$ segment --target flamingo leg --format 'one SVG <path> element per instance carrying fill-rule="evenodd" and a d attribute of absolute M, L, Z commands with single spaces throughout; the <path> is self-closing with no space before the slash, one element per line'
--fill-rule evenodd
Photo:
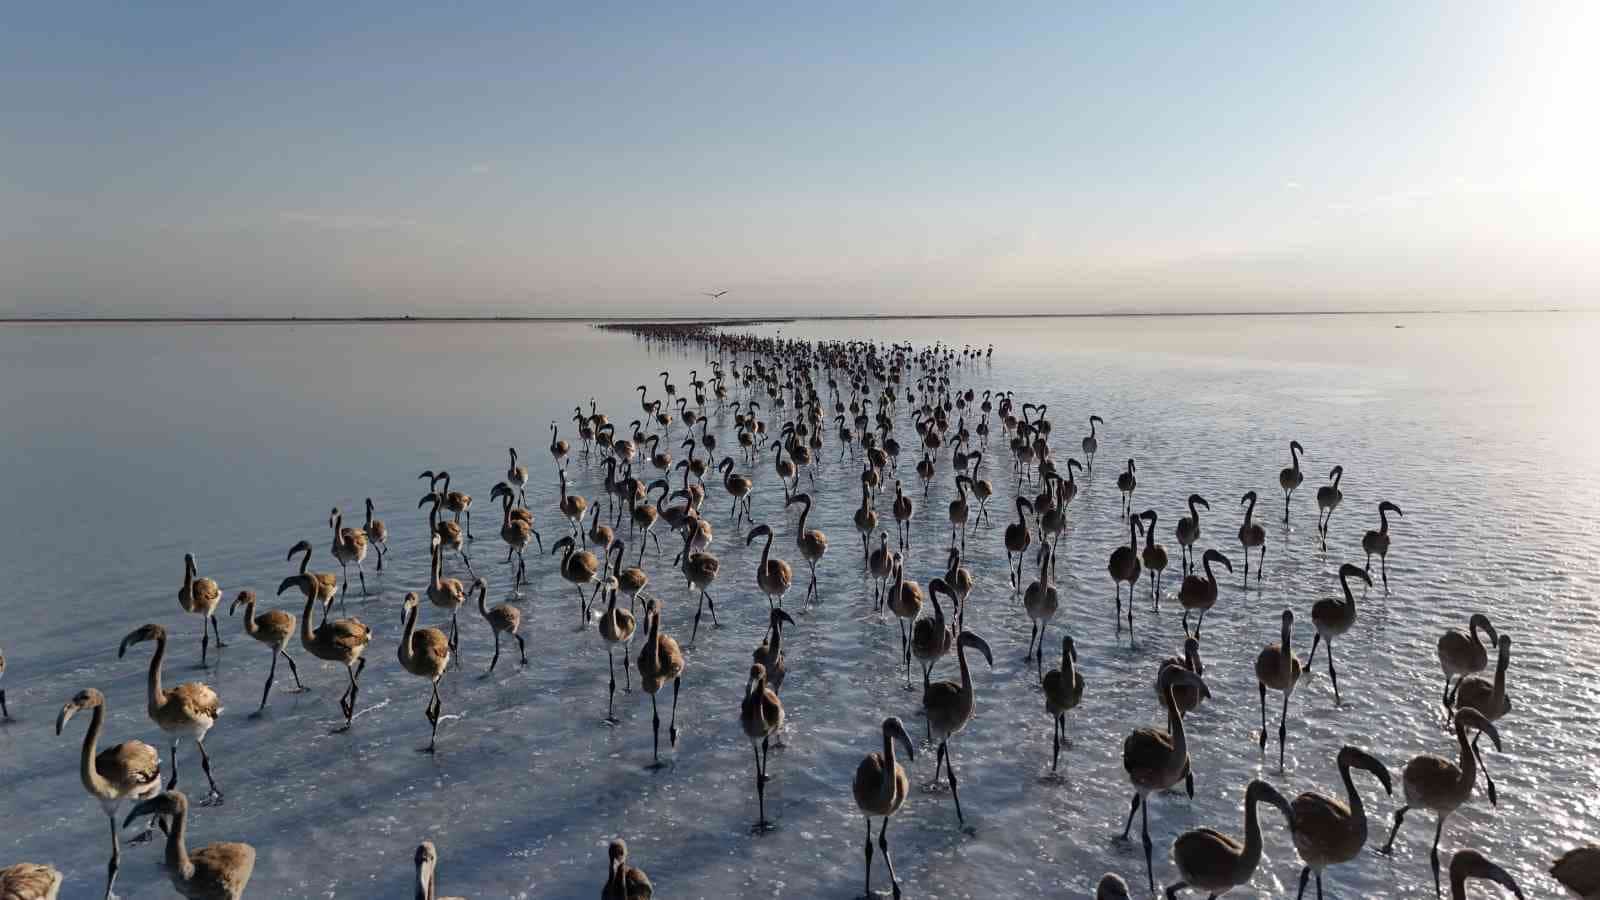
<path fill-rule="evenodd" d="M 964 824 L 964 818 L 959 800 L 957 778 L 953 766 L 953 755 L 945 748 L 945 769 L 958 816 L 958 822 Z"/>
<path fill-rule="evenodd" d="M 202 768 L 208 780 L 209 786 L 209 792 L 206 798 L 200 802 L 202 806 L 220 805 L 223 800 L 223 795 L 213 777 L 209 756 L 204 746 L 203 740 L 195 740 L 200 753 L 202 762 Z"/>
<path fill-rule="evenodd" d="M 274 681 L 278 652 L 275 651 L 272 656 L 272 661 L 268 677 L 265 683 L 258 711 L 264 709 Z"/>
<path fill-rule="evenodd" d="M 901 897 L 901 891 L 886 839 L 886 833 L 889 817 L 885 816 L 880 827 L 878 845 L 890 874 L 893 897 L 897 900 Z M 870 819 L 868 826 L 870 836 Z"/>
<path fill-rule="evenodd" d="M 1328 670 L 1335 694 L 1335 700 L 1336 706 L 1343 705 L 1340 698 L 1337 680 L 1337 675 L 1334 664 L 1332 643 L 1330 638 L 1329 642 L 1328 663 Z"/>
<path fill-rule="evenodd" d="M 1287 708 L 1292 691 L 1285 691 L 1281 710 L 1279 732 L 1280 754 L 1279 768 L 1281 772 L 1284 767 L 1284 757 L 1285 749 Z"/>
<path fill-rule="evenodd" d="M 681 684 L 681 678 L 674 678 L 674 695 L 670 726 L 669 727 L 669 737 L 671 746 L 675 748 L 677 740 L 678 734 L 675 724 L 676 708 L 678 703 L 678 697 Z"/>
<path fill-rule="evenodd" d="M 655 693 L 651 693 L 652 709 L 653 741 L 653 750 L 654 764 L 660 766 L 659 751 L 659 728 L 660 724 L 657 697 Z"/>
<path fill-rule="evenodd" d="M 106 900 L 113 900 L 115 895 L 113 890 L 120 864 L 120 845 L 119 832 L 115 816 L 111 814 L 109 818 L 112 841 L 112 855 L 108 863 L 105 893 Z"/>
<path fill-rule="evenodd" d="M 614 673 L 614 655 L 612 650 L 608 647 L 609 694 L 608 697 L 608 713 L 605 721 L 610 722 L 615 722 L 614 709 L 615 680 Z"/>
<path fill-rule="evenodd" d="M 871 878 L 873 858 L 873 846 L 871 822 L 871 817 L 866 815 L 866 839 L 864 845 L 865 867 L 865 877 L 863 898 L 872 898 L 871 883 Z"/>
<path fill-rule="evenodd" d="M 1150 891 L 1154 892 L 1152 853 L 1153 846 L 1148 829 L 1148 803 L 1145 803 L 1141 811 L 1142 837 L 1142 844 L 1146 858 L 1147 866 L 1147 876 Z"/>
<path fill-rule="evenodd" d="M 1258 681 L 1258 690 L 1260 699 L 1261 719 L 1261 729 L 1260 734 L 1259 749 L 1264 752 L 1267 740 L 1266 715 L 1265 699 L 1266 695 L 1266 686 L 1264 682 Z"/>
<path fill-rule="evenodd" d="M 297 692 L 306 690 L 298 675 L 297 667 L 292 657 L 288 655 L 286 651 L 280 649 L 279 652 L 289 664 L 291 671 L 296 683 Z"/>

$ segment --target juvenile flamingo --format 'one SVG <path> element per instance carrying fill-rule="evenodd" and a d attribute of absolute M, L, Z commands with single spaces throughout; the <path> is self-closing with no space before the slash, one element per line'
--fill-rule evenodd
<path fill-rule="evenodd" d="M 864 851 L 866 863 L 865 896 L 871 898 L 871 874 L 873 859 L 871 818 L 876 815 L 883 818 L 878 837 L 878 847 L 889 870 L 894 899 L 899 900 L 901 893 L 886 839 L 888 819 L 902 807 L 909 793 L 910 782 L 905 768 L 897 762 L 893 746 L 897 741 L 904 750 L 909 761 L 915 761 L 915 753 L 909 735 L 900 719 L 892 716 L 883 720 L 881 727 L 882 751 L 870 753 L 858 764 L 852 784 L 852 792 L 857 806 L 866 819 L 866 838 Z"/>
<path fill-rule="evenodd" d="M 1286 609 L 1282 612 L 1280 641 L 1266 646 L 1258 655 L 1255 666 L 1261 705 L 1261 718 L 1260 749 L 1264 752 L 1267 740 L 1266 719 L 1266 694 L 1269 687 L 1284 694 L 1278 731 L 1280 750 L 1279 770 L 1283 770 L 1287 709 L 1290 697 L 1305 669 L 1304 663 L 1293 653 L 1291 641 L 1294 617 L 1292 611 Z"/>
<path fill-rule="evenodd" d="M 1291 441 L 1290 446 L 1293 466 L 1282 469 L 1279 474 L 1279 484 L 1285 495 L 1284 521 L 1287 525 L 1289 518 L 1290 502 L 1294 491 L 1303 483 L 1304 477 L 1300 467 L 1299 455 L 1305 451 L 1298 441 Z"/>
<path fill-rule="evenodd" d="M 1406 766 L 1401 780 L 1407 803 L 1396 810 L 1388 841 L 1380 852 L 1386 855 L 1391 853 L 1396 835 L 1403 822 L 1406 812 L 1413 808 L 1422 808 L 1434 812 L 1438 817 L 1430 859 L 1437 895 L 1440 890 L 1440 866 L 1438 848 L 1445 822 L 1452 813 L 1471 798 L 1477 775 L 1477 755 L 1467 737 L 1468 728 L 1489 734 L 1497 752 L 1502 748 L 1496 727 L 1475 709 L 1457 709 L 1454 718 L 1454 729 L 1459 749 L 1459 765 L 1441 757 L 1426 754 L 1415 757 Z"/>
<path fill-rule="evenodd" d="M 1386 593 L 1388 593 L 1386 558 L 1390 546 L 1389 529 L 1387 513 L 1391 512 L 1403 517 L 1403 513 L 1398 505 L 1383 500 L 1379 505 L 1380 527 L 1377 531 L 1367 531 L 1363 537 L 1362 546 L 1367 555 L 1366 569 L 1370 574 L 1370 559 L 1375 554 L 1380 555 L 1382 579 Z"/>
<path fill-rule="evenodd" d="M 1266 532 L 1262 525 L 1252 521 L 1257 499 L 1256 491 L 1248 491 L 1241 499 L 1241 506 L 1247 506 L 1243 523 L 1239 529 L 1238 538 L 1245 551 L 1245 561 L 1244 576 L 1247 583 L 1250 569 L 1249 564 L 1249 553 L 1252 548 L 1260 547 L 1260 556 L 1258 561 L 1257 576 L 1259 582 L 1262 576 L 1266 546 Z"/>
<path fill-rule="evenodd" d="M 1349 577 L 1361 578 L 1370 588 L 1372 579 L 1361 568 L 1348 563 L 1341 566 L 1339 576 L 1344 595 L 1344 599 L 1326 598 L 1316 601 L 1311 612 L 1315 632 L 1312 649 L 1306 665 L 1309 674 L 1320 643 L 1325 639 L 1329 645 L 1328 669 L 1335 695 L 1335 706 L 1342 705 L 1339 695 L 1336 672 L 1333 661 L 1333 639 L 1346 633 L 1355 624 L 1357 613 L 1357 603 L 1349 584 Z"/>
<path fill-rule="evenodd" d="M 1073 638 L 1069 634 L 1062 637 L 1062 653 L 1060 667 L 1044 674 L 1042 682 L 1046 711 L 1051 715 L 1053 723 L 1052 756 L 1052 774 L 1057 770 L 1060 751 L 1066 740 L 1066 714 L 1078 705 L 1081 701 L 1085 686 L 1082 676 L 1077 669 L 1077 655 Z"/>
<path fill-rule="evenodd" d="M 1303 896 L 1311 875 L 1315 871 L 1318 899 L 1322 898 L 1322 876 L 1324 868 L 1349 862 L 1357 858 L 1366 844 L 1368 825 L 1365 807 L 1351 777 L 1351 769 L 1361 769 L 1375 776 L 1388 794 L 1392 794 L 1391 775 L 1382 762 L 1359 748 L 1347 745 L 1337 754 L 1337 765 L 1344 784 L 1347 801 L 1314 792 L 1301 793 L 1292 803 L 1294 827 L 1292 837 L 1304 864 L 1300 875 L 1297 899 Z"/>

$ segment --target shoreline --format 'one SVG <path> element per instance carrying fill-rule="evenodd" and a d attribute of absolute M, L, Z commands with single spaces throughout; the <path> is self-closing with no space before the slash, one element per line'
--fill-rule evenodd
<path fill-rule="evenodd" d="M 1294 311 L 1205 311 L 949 314 L 872 314 L 852 315 L 707 317 L 703 316 L 308 316 L 130 316 L 126 317 L 100 316 L 64 317 L 44 316 L 0 317 L 0 325 L 76 324 L 81 325 L 315 325 L 338 324 L 514 324 L 586 323 L 628 325 L 646 323 L 730 326 L 834 321 L 1088 319 L 1403 316 L 1529 314 L 1583 314 L 1600 310 L 1549 308 L 1419 309 L 1384 310 L 1339 309 Z"/>

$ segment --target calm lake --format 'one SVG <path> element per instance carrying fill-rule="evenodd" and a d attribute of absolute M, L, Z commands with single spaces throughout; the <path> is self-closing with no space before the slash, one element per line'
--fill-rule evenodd
<path fill-rule="evenodd" d="M 861 465 L 826 431 L 809 524 L 829 534 L 817 603 L 801 615 L 804 567 L 769 448 L 751 464 L 738 457 L 731 410 L 708 405 L 712 432 L 756 481 L 753 516 L 778 531 L 774 549 L 798 569 L 785 633 L 787 746 L 772 754 L 767 806 L 777 830 L 753 836 L 757 812 L 750 749 L 737 720 L 748 664 L 768 619 L 753 577 L 761 543 L 747 549 L 720 482 L 706 477 L 721 629 L 702 628 L 684 677 L 671 764 L 651 770 L 650 698 L 618 692 L 619 725 L 606 725 L 607 653 L 551 558 L 529 552 L 523 629 L 531 665 L 506 660 L 486 679 L 492 635 L 476 613 L 462 610 L 462 667 L 444 680 L 438 754 L 425 755 L 427 682 L 404 673 L 394 657 L 404 595 L 429 581 L 424 469 L 446 469 L 475 500 L 473 563 L 498 603 L 513 583 L 489 493 L 516 446 L 532 473 L 527 495 L 546 549 L 565 532 L 548 445 L 552 420 L 574 447 L 570 490 L 601 501 L 603 466 L 580 455 L 571 415 L 591 399 L 624 431 L 668 369 L 682 394 L 705 354 L 662 349 L 582 323 L 0 326 L 1 465 L 13 490 L 0 607 L 9 721 L 0 732 L 0 859 L 54 863 L 68 875 L 63 897 L 98 896 L 109 851 L 105 818 L 77 780 L 84 715 L 56 737 L 54 717 L 76 690 L 95 686 L 108 696 L 106 739 L 168 747 L 143 710 L 149 646 L 116 656 L 122 635 L 149 621 L 171 631 L 166 681 L 205 680 L 228 707 L 207 742 L 226 803 L 193 812 L 189 841 L 246 840 L 260 851 L 250 897 L 408 897 L 419 839 L 440 847 L 439 893 L 477 898 L 594 896 L 606 878 L 605 843 L 621 834 L 663 897 L 852 897 L 861 890 L 861 822 L 849 786 L 861 755 L 880 747 L 879 721 L 898 714 L 921 743 L 920 690 L 905 691 L 897 623 L 876 619 L 852 520 Z M 1091 414 L 1102 416 L 1097 463 L 1070 509 L 1056 578 L 1064 600 L 1046 638 L 1045 668 L 1058 664 L 1062 628 L 1074 636 L 1087 692 L 1068 720 L 1061 779 L 1050 779 L 1051 726 L 1032 666 L 1022 663 L 1030 622 L 1010 594 L 1002 536 L 1018 487 L 998 425 L 981 473 L 993 481 L 992 520 L 970 528 L 965 564 L 978 576 L 965 623 L 994 646 L 994 669 L 976 661 L 977 718 L 951 742 L 969 831 L 959 828 L 948 790 L 927 791 L 935 753 L 919 745 L 911 796 L 888 830 L 898 874 L 910 897 L 1085 896 L 1108 870 L 1144 887 L 1143 850 L 1118 840 L 1131 794 L 1120 760 L 1126 734 L 1166 723 L 1152 687 L 1158 661 L 1182 650 L 1181 609 L 1171 597 L 1156 614 L 1140 580 L 1132 635 L 1116 626 L 1107 557 L 1128 535 L 1114 478 L 1130 457 L 1137 461 L 1136 510 L 1157 510 L 1171 596 L 1181 580 L 1172 528 L 1192 491 L 1211 500 L 1200 546 L 1223 550 L 1236 564 L 1204 626 L 1209 701 L 1186 720 L 1198 792 L 1151 799 L 1157 886 L 1178 879 L 1167 852 L 1175 835 L 1201 825 L 1241 835 L 1244 785 L 1260 776 L 1291 797 L 1306 789 L 1344 795 L 1333 756 L 1348 742 L 1383 759 L 1395 777 L 1395 798 L 1358 772 L 1372 826 L 1365 853 L 1324 876 L 1329 897 L 1430 896 L 1433 814 L 1411 812 L 1390 859 L 1379 855 L 1412 756 L 1458 752 L 1439 705 L 1438 636 L 1483 611 L 1514 644 L 1502 753 L 1481 742 L 1500 802 L 1479 793 L 1446 824 L 1440 854 L 1475 847 L 1512 871 L 1530 898 L 1559 895 L 1548 861 L 1575 842 L 1600 837 L 1600 734 L 1590 660 L 1600 627 L 1598 316 L 1569 314 L 816 321 L 754 326 L 784 337 L 994 345 L 993 362 L 955 369 L 954 384 L 1048 406 L 1054 455 L 1076 457 Z M 295 694 L 282 667 L 267 714 L 253 719 L 270 654 L 219 613 L 226 648 L 209 669 L 198 669 L 200 620 L 176 604 L 187 551 L 229 600 L 245 587 L 298 616 L 300 595 L 274 596 L 292 543 L 312 541 L 315 570 L 331 570 L 329 508 L 358 521 L 369 496 L 392 533 L 386 570 L 351 589 L 348 611 L 375 629 L 353 731 L 334 735 L 345 671 L 289 645 L 310 692 Z M 1322 658 L 1290 701 L 1286 768 L 1277 769 L 1277 694 L 1268 694 L 1272 741 L 1263 755 L 1253 660 L 1293 609 L 1297 651 L 1310 652 L 1312 603 L 1337 594 L 1340 563 L 1357 562 L 1381 499 L 1404 508 L 1391 522 L 1390 585 L 1358 593 L 1358 623 L 1335 647 L 1343 706 L 1336 707 Z M 914 473 L 912 407 L 902 397 L 896 416 L 902 478 L 918 503 L 906 573 L 922 583 L 944 571 L 954 484 L 947 444 L 926 502 Z M 1293 893 L 1301 866 L 1281 816 L 1264 806 L 1265 854 L 1245 897 Z M 686 643 L 695 605 L 670 560 L 678 544 L 658 528 L 666 555 L 644 554 L 667 630 Z M 158 845 L 124 849 L 118 892 L 128 898 L 171 897 Z M 1268 536 L 1264 578 L 1243 583 L 1239 497 L 1255 489 Z M 1334 464 L 1345 469 L 1326 553 L 1318 548 L 1314 494 Z M 1277 479 L 1294 439 L 1304 444 L 1305 479 L 1286 527 Z M 182 745 L 180 784 L 198 799 L 204 783 L 193 744 Z M 681 458 L 681 424 L 662 448 Z M 761 405 L 772 432 L 786 413 Z M 424 603 L 423 624 L 449 621 Z M 956 678 L 953 657 L 933 677 Z"/>

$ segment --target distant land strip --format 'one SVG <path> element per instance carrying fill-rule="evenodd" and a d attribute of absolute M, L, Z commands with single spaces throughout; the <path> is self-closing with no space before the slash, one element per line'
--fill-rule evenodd
<path fill-rule="evenodd" d="M 376 316 L 26 316 L 0 317 L 0 325 L 58 324 L 158 325 L 171 324 L 240 325 L 364 324 L 575 323 L 631 325 L 650 323 L 681 325 L 730 326 L 839 321 L 1081 319 L 1154 318 L 1388 316 L 1470 315 L 1595 312 L 1589 309 L 1535 308 L 1435 309 L 1416 308 L 1380 310 L 1358 309 L 1306 310 L 1011 313 L 957 314 L 877 314 L 758 317 L 654 316 L 526 316 L 517 315 L 481 316 L 440 316 L 418 315 Z"/>

